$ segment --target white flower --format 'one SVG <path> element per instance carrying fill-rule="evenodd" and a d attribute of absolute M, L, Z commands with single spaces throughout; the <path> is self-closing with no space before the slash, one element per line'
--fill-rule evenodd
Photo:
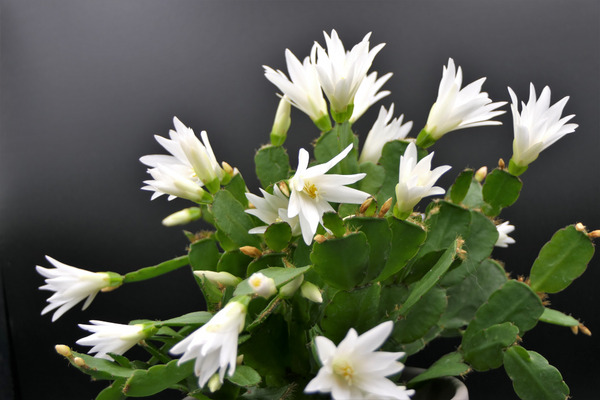
<path fill-rule="evenodd" d="M 241 282 L 241 279 L 228 272 L 224 271 L 219 272 L 207 270 L 197 270 L 192 273 L 197 277 L 201 278 L 203 277 L 212 283 L 218 286 L 235 286 Z"/>
<path fill-rule="evenodd" d="M 277 291 L 274 280 L 270 278 L 259 272 L 256 272 L 251 275 L 248 280 L 249 285 L 254 293 L 259 296 L 263 297 L 267 299 L 274 295 Z"/>
<path fill-rule="evenodd" d="M 276 71 L 270 67 L 264 65 L 265 73 L 265 77 L 272 83 L 288 98 L 290 103 L 308 115 L 314 122 L 327 120 L 330 125 L 326 104 L 315 68 L 307 56 L 302 64 L 289 49 L 286 49 L 285 54 L 287 67 L 291 80 L 280 70 Z M 318 126 L 325 130 L 324 127 Z"/>
<path fill-rule="evenodd" d="M 261 188 L 260 190 L 263 195 L 263 198 L 250 193 L 246 193 L 247 199 L 257 208 L 246 210 L 246 213 L 253 215 L 268 224 L 263 226 L 250 229 L 248 233 L 255 234 L 260 234 L 264 233 L 269 225 L 274 223 L 279 222 L 287 222 L 290 226 L 292 230 L 292 235 L 296 236 L 301 233 L 298 217 L 288 218 L 288 209 L 289 199 L 281 191 L 277 185 L 273 185 L 273 196 Z"/>
<path fill-rule="evenodd" d="M 490 121 L 495 117 L 504 113 L 506 111 L 493 111 L 507 102 L 500 102 L 493 103 L 486 92 L 481 92 L 481 88 L 486 78 L 482 78 L 461 89 L 462 81 L 462 71 L 459 66 L 457 71 L 451 57 L 448 62 L 448 67 L 444 67 L 436 101 L 430 111 L 423 135 L 419 134 L 417 145 L 427 147 L 450 131 L 472 127 L 488 125 L 501 125 L 500 121 Z M 424 141 L 426 135 L 428 140 Z"/>
<path fill-rule="evenodd" d="M 377 119 L 368 134 L 363 147 L 359 161 L 360 163 L 369 161 L 376 164 L 381 156 L 384 145 L 388 142 L 394 140 L 405 139 L 413 124 L 412 120 L 402 125 L 404 114 L 398 118 L 392 119 L 394 111 L 394 104 L 392 103 L 388 112 L 382 105 Z"/>
<path fill-rule="evenodd" d="M 144 324 L 128 325 L 120 324 L 94 320 L 90 320 L 91 325 L 79 324 L 80 328 L 94 333 L 79 340 L 75 343 L 85 346 L 93 346 L 88 353 L 97 353 L 95 357 L 113 360 L 107 353 L 113 353 L 121 355 L 135 345 L 135 344 L 149 336 Z"/>
<path fill-rule="evenodd" d="M 310 244 L 325 212 L 335 211 L 328 202 L 356 204 L 362 204 L 370 195 L 363 191 L 343 186 L 354 183 L 365 177 L 365 173 L 354 174 L 350 175 L 326 174 L 329 170 L 347 156 L 353 147 L 352 143 L 335 157 L 323 164 L 308 167 L 309 155 L 305 149 L 300 149 L 298 166 L 295 174 L 289 181 L 291 192 L 288 210 L 288 219 L 298 216 L 303 238 L 306 244 Z"/>
<path fill-rule="evenodd" d="M 513 157 L 511 161 L 521 167 L 525 167 L 538 158 L 539 153 L 567 134 L 574 132 L 578 125 L 573 123 L 567 124 L 575 115 L 571 115 L 561 118 L 562 111 L 570 97 L 565 97 L 550 107 L 550 99 L 551 93 L 550 88 L 546 86 L 537 100 L 534 86 L 530 83 L 530 94 L 528 104 L 522 103 L 522 112 L 518 113 L 518 100 L 512 89 L 508 88 L 512 101 L 511 107 L 514 125 Z"/>
<path fill-rule="evenodd" d="M 176 197 L 181 197 L 196 201 L 200 201 L 205 194 L 201 187 L 205 186 L 211 193 L 215 193 L 220 187 L 220 183 L 225 177 L 225 172 L 218 163 L 210 145 L 206 131 L 201 132 L 202 142 L 196 137 L 192 129 L 188 128 L 175 116 L 173 120 L 176 130 L 169 131 L 170 139 L 155 135 L 156 140 L 173 155 L 150 155 L 141 157 L 139 161 L 151 167 L 148 171 L 155 181 L 144 181 L 149 185 L 142 189 L 154 191 L 153 199 L 164 194 L 170 195 L 170 200 Z"/>
<path fill-rule="evenodd" d="M 414 390 L 408 390 L 403 386 L 398 386 L 385 377 L 401 372 L 405 366 L 396 360 L 403 357 L 405 353 L 376 351 L 385 341 L 392 331 L 393 325 L 392 321 L 387 321 L 368 331 L 359 336 L 354 329 L 350 329 L 345 337 L 337 346 L 330 340 L 322 336 L 315 337 L 315 343 L 322 366 L 317 375 L 305 388 L 305 392 L 310 393 L 318 392 L 325 393 L 331 393 L 333 400 L 344 399 L 358 399 L 375 398 L 408 399 L 414 394 Z"/>
<path fill-rule="evenodd" d="M 162 224 L 169 227 L 173 226 L 182 225 L 189 223 L 202 217 L 201 209 L 197 207 L 191 207 L 176 212 L 168 216 L 162 220 Z"/>
<path fill-rule="evenodd" d="M 442 174 L 448 171 L 452 167 L 445 165 L 431 170 L 431 163 L 434 152 L 417 162 L 417 150 L 415 144 L 411 142 L 408 146 L 404 154 L 400 159 L 399 172 L 399 182 L 396 186 L 395 190 L 397 203 L 396 206 L 401 218 L 406 218 L 421 199 L 428 196 L 445 194 L 445 190 L 441 187 L 433 186 Z"/>
<path fill-rule="evenodd" d="M 515 226 L 509 224 L 509 221 L 506 221 L 496 226 L 499 236 L 494 246 L 506 248 L 510 244 L 515 243 L 515 240 L 511 237 L 508 236 L 508 234 L 515 230 Z"/>
<path fill-rule="evenodd" d="M 85 310 L 91 303 L 100 290 L 108 288 L 117 288 L 122 282 L 122 277 L 116 273 L 102 272 L 92 272 L 67 265 L 56 260 L 46 255 L 46 259 L 56 268 L 50 269 L 36 266 L 37 272 L 46 278 L 46 285 L 40 287 L 41 290 L 45 290 L 54 291 L 55 293 L 47 299 L 48 305 L 43 309 L 41 314 L 43 315 L 52 310 L 57 309 L 53 314 L 52 321 L 56 320 L 75 305 L 87 297 L 82 309 Z"/>
<path fill-rule="evenodd" d="M 223 382 L 226 370 L 231 377 L 235 371 L 237 354 L 238 336 L 243 329 L 247 310 L 247 306 L 237 301 L 230 301 L 226 306 L 211 318 L 209 322 L 202 326 L 176 345 L 169 351 L 173 354 L 184 354 L 177 364 L 182 364 L 189 360 L 195 359 L 195 373 L 199 378 L 199 386 L 203 387 L 214 374 L 219 370 L 220 381 Z"/>
<path fill-rule="evenodd" d="M 369 44 L 370 33 L 365 36 L 362 41 L 347 52 L 336 31 L 332 30 L 331 37 L 324 32 L 327 49 L 327 52 L 316 42 L 316 56 L 313 51 L 311 57 L 317 71 L 322 88 L 329 100 L 333 111 L 339 113 L 345 112 L 348 106 L 353 105 L 357 90 L 365 78 L 374 58 L 385 44 L 380 44 L 369 51 Z"/>
<path fill-rule="evenodd" d="M 389 95 L 391 92 L 386 90 L 384 91 L 378 92 L 385 83 L 390 79 L 393 74 L 389 73 L 386 74 L 377 79 L 377 72 L 372 72 L 371 74 L 367 75 L 360 85 L 356 93 L 354 100 L 354 106 L 352 115 L 349 122 L 353 123 L 357 120 L 374 104 L 381 99 Z"/>

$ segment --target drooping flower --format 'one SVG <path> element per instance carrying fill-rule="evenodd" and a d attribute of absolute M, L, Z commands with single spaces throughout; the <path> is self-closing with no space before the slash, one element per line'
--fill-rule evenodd
<path fill-rule="evenodd" d="M 96 353 L 95 357 L 113 360 L 107 353 L 112 353 L 120 355 L 124 353 L 140 341 L 150 336 L 157 329 L 150 325 L 139 324 L 131 325 L 127 325 L 95 320 L 90 320 L 91 325 L 79 324 L 80 328 L 94 333 L 79 340 L 75 343 L 85 346 L 94 346 L 88 352 L 89 354 Z"/>
<path fill-rule="evenodd" d="M 298 166 L 295 175 L 288 180 L 291 191 L 288 209 L 288 219 L 298 216 L 300 226 L 305 243 L 310 244 L 325 212 L 334 211 L 329 202 L 353 204 L 362 204 L 370 195 L 365 192 L 344 186 L 354 183 L 365 177 L 365 173 L 347 175 L 331 174 L 325 174 L 349 154 L 353 146 L 352 144 L 326 163 L 308 167 L 309 155 L 305 149 L 300 149 Z"/>
<path fill-rule="evenodd" d="M 392 77 L 393 73 L 388 73 L 377 79 L 377 72 L 372 72 L 362 81 L 356 93 L 354 100 L 354 106 L 352 115 L 349 122 L 353 123 L 356 121 L 374 104 L 391 93 L 390 91 L 386 90 L 378 92 L 385 83 Z"/>
<path fill-rule="evenodd" d="M 428 147 L 447 133 L 451 131 L 472 127 L 488 125 L 501 125 L 500 121 L 492 121 L 491 119 L 506 112 L 502 110 L 493 111 L 507 103 L 503 102 L 492 103 L 486 92 L 481 92 L 481 88 L 486 78 L 482 78 L 461 89 L 462 81 L 462 71 L 459 66 L 457 70 L 451 57 L 448 62 L 448 67 L 443 67 L 443 75 L 439 86 L 437 99 L 430 111 L 426 125 L 417 138 L 417 146 Z"/>
<path fill-rule="evenodd" d="M 569 98 L 568 95 L 550 107 L 550 100 L 551 92 L 548 86 L 544 87 L 538 100 L 536 94 L 534 86 L 530 83 L 530 94 L 528 104 L 522 103 L 522 112 L 518 113 L 518 100 L 512 89 L 508 88 L 512 101 L 511 108 L 513 117 L 514 129 L 513 155 L 509 164 L 509 171 L 515 175 L 519 175 L 526 170 L 528 165 L 538 157 L 539 153 L 567 134 L 574 132 L 578 125 L 572 123 L 566 124 L 575 116 L 574 114 L 561 118 L 563 110 Z"/>
<path fill-rule="evenodd" d="M 170 201 L 176 197 L 180 197 L 199 202 L 207 198 L 202 186 L 206 187 L 211 193 L 215 193 L 220 187 L 221 182 L 226 178 L 226 174 L 217 161 L 210 145 L 206 131 L 201 132 L 202 142 L 196 137 L 192 129 L 186 126 L 178 119 L 174 117 L 173 121 L 176 129 L 169 132 L 170 139 L 155 135 L 156 140 L 172 155 L 148 155 L 140 158 L 141 162 L 152 168 L 147 171 L 155 179 L 143 182 L 149 185 L 142 188 L 154 192 L 152 199 L 168 193 Z"/>
<path fill-rule="evenodd" d="M 48 305 L 42 310 L 41 314 L 43 315 L 50 311 L 55 310 L 52 319 L 53 322 L 82 300 L 86 299 L 82 309 L 85 310 L 91 303 L 100 290 L 106 290 L 116 288 L 122 284 L 123 278 L 118 274 L 111 272 L 92 272 L 67 265 L 56 260 L 46 255 L 46 259 L 56 268 L 52 269 L 36 266 L 36 271 L 46 278 L 46 285 L 40 287 L 41 290 L 47 290 L 56 292 L 47 299 Z"/>
<path fill-rule="evenodd" d="M 399 182 L 396 186 L 395 190 L 397 202 L 394 211 L 396 216 L 403 219 L 409 216 L 413 209 L 420 200 L 425 197 L 435 195 L 441 195 L 445 193 L 444 189 L 434 185 L 441 175 L 448 171 L 452 167 L 445 165 L 431 170 L 431 162 L 434 154 L 433 152 L 417 162 L 417 150 L 414 143 L 410 143 L 407 148 L 404 154 L 400 159 L 399 172 Z"/>
<path fill-rule="evenodd" d="M 392 102 L 388 112 L 382 105 L 377 119 L 368 134 L 362 150 L 359 162 L 371 162 L 376 164 L 381 156 L 384 145 L 388 142 L 394 140 L 404 139 L 412 127 L 413 123 L 412 121 L 403 124 L 404 114 L 397 118 L 393 119 L 394 105 Z"/>
<path fill-rule="evenodd" d="M 199 386 L 203 387 L 214 374 L 219 371 L 220 382 L 223 382 L 226 371 L 232 377 L 236 367 L 238 336 L 243 329 L 249 299 L 245 298 L 239 301 L 233 300 L 211 318 L 209 322 L 202 326 L 172 348 L 169 353 L 183 355 L 178 362 L 179 365 L 195 358 L 195 374 L 199 379 Z"/>
<path fill-rule="evenodd" d="M 257 295 L 263 297 L 267 299 L 277 293 L 277 289 L 274 280 L 271 278 L 266 276 L 260 272 L 256 272 L 249 277 L 248 282 L 253 292 Z"/>
<path fill-rule="evenodd" d="M 279 89 L 287 98 L 291 104 L 308 115 L 311 119 L 321 130 L 326 131 L 331 129 L 331 125 L 326 104 L 315 67 L 307 56 L 302 64 L 288 48 L 285 53 L 287 67 L 290 79 L 280 70 L 275 70 L 267 66 L 263 66 L 265 73 L 265 77 Z"/>
<path fill-rule="evenodd" d="M 496 226 L 499 236 L 494 246 L 506 248 L 510 244 L 515 243 L 515 240 L 511 237 L 508 236 L 508 234 L 515 230 L 515 226 L 509 224 L 509 221 L 506 221 Z"/>
<path fill-rule="evenodd" d="M 332 29 L 331 37 L 324 31 L 324 35 L 327 48 L 327 52 L 319 44 L 315 43 L 316 52 L 311 53 L 312 62 L 315 66 L 318 74 L 320 83 L 330 103 L 334 119 L 338 122 L 343 122 L 351 118 L 356 92 L 365 78 L 374 58 L 385 44 L 380 44 L 369 51 L 369 40 L 371 33 L 366 34 L 362 41 L 353 47 L 350 51 L 346 51 L 336 31 Z M 336 114 L 343 115 L 336 119 Z"/>
<path fill-rule="evenodd" d="M 407 400 L 414 394 L 414 390 L 408 390 L 403 386 L 398 386 L 386 377 L 403 371 L 404 365 L 397 360 L 405 355 L 405 353 L 376 351 L 382 345 L 393 330 L 393 325 L 392 321 L 387 321 L 366 332 L 359 336 L 355 330 L 351 328 L 344 339 L 337 346 L 328 338 L 321 336 L 315 337 L 315 343 L 322 366 L 316 377 L 311 380 L 305 389 L 305 393 L 331 393 L 333 400 L 348 399 L 386 398 Z"/>
<path fill-rule="evenodd" d="M 288 211 L 289 199 L 281 191 L 277 185 L 273 185 L 273 196 L 261 188 L 260 190 L 263 195 L 263 198 L 250 193 L 246 193 L 247 198 L 256 208 L 246 210 L 246 213 L 253 215 L 268 224 L 267 225 L 250 229 L 248 233 L 255 234 L 260 234 L 264 233 L 269 225 L 274 223 L 279 222 L 287 222 L 292 229 L 292 234 L 295 236 L 301 233 L 299 221 L 297 215 L 292 218 L 288 217 Z"/>

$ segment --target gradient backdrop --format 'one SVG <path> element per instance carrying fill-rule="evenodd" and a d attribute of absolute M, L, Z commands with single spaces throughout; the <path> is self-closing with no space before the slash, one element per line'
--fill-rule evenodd
<path fill-rule="evenodd" d="M 0 300 L 0 399 L 25 399 L 91 399 L 104 387 L 69 367 L 52 349 L 56 343 L 72 344 L 86 333 L 75 325 L 96 319 L 125 323 L 136 318 L 162 319 L 201 309 L 202 299 L 186 269 L 159 280 L 135 284 L 98 297 L 85 313 L 76 307 L 54 323 L 39 314 L 49 293 L 36 290 L 44 282 L 34 269 L 35 264 L 46 265 L 45 253 L 71 265 L 94 270 L 125 272 L 185 253 L 186 241 L 178 228 L 161 227 L 162 217 L 188 205 L 182 200 L 167 202 L 165 197 L 150 203 L 150 193 L 139 190 L 147 176 L 138 160 L 141 155 L 162 152 L 152 135 L 167 135 L 174 114 L 197 131 L 207 130 L 217 157 L 240 169 L 252 191 L 257 192 L 252 160 L 255 149 L 266 142 L 278 100 L 275 87 L 263 77 L 262 64 L 285 70 L 284 49 L 288 47 L 299 57 L 307 56 L 314 39 L 323 43 L 322 31 L 335 28 L 349 47 L 372 30 L 371 44 L 388 43 L 376 59 L 372 70 L 395 73 L 386 86 L 393 93 L 361 118 L 355 127 L 363 141 L 381 105 L 395 103 L 397 111 L 416 123 L 412 136 L 423 126 L 435 97 L 443 66 L 451 56 L 463 67 L 466 83 L 486 75 L 485 89 L 495 101 L 509 100 L 506 87 L 510 85 L 521 99 L 527 99 L 529 82 L 552 87 L 553 102 L 569 94 L 566 114 L 575 113 L 579 129 L 544 152 L 523 176 L 524 186 L 519 202 L 500 216 L 516 225 L 516 244 L 495 253 L 515 275 L 526 274 L 541 247 L 558 228 L 580 221 L 594 229 L 600 228 L 598 155 L 600 148 L 599 4 L 596 0 L 458 1 L 306 1 L 2 0 L 1 16 L 0 261 L 3 296 Z M 589 382 L 597 380 L 600 346 L 597 337 L 573 336 L 569 329 L 541 325 L 525 337 L 524 346 L 540 352 L 563 373 L 575 399 L 591 399 L 598 393 Z M 435 147 L 434 165 L 448 164 L 454 167 L 440 183 L 447 187 L 463 167 L 495 166 L 499 157 L 511 158 L 512 116 L 502 115 L 503 126 L 467 129 L 445 136 Z M 594 333 L 600 333 L 599 301 L 600 260 L 597 254 L 586 274 L 563 293 L 551 297 L 553 307 L 579 317 Z M 501 370 L 466 377 L 472 400 L 514 399 L 509 380 Z M 307 146 L 317 133 L 307 117 L 295 109 L 287 146 L 294 167 L 298 148 Z M 456 341 L 432 345 L 429 351 L 408 360 L 411 365 L 427 366 L 444 347 L 454 348 Z"/>

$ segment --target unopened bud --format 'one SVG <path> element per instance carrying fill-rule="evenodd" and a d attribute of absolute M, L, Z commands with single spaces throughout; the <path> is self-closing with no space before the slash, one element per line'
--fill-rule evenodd
<path fill-rule="evenodd" d="M 277 291 L 274 280 L 272 278 L 268 277 L 258 271 L 257 273 L 252 274 L 248 280 L 248 284 L 249 284 L 253 292 L 257 295 L 263 297 L 267 299 L 274 295 Z"/>
<path fill-rule="evenodd" d="M 64 345 L 56 345 L 55 348 L 56 352 L 60 355 L 66 357 L 70 357 L 72 356 L 72 352 L 70 348 L 68 346 Z"/>
<path fill-rule="evenodd" d="M 242 281 L 241 279 L 235 276 L 230 273 L 224 271 L 220 272 L 206 270 L 193 271 L 193 274 L 200 278 L 204 277 L 205 278 L 214 284 L 218 286 L 235 286 Z"/>
<path fill-rule="evenodd" d="M 584 232 L 585 231 L 585 227 L 582 223 L 578 222 L 577 224 L 576 222 L 575 229 L 580 232 Z"/>
<path fill-rule="evenodd" d="M 243 361 L 244 357 L 244 355 L 242 354 L 238 356 L 237 355 L 236 361 L 236 365 L 241 365 Z"/>
<path fill-rule="evenodd" d="M 280 289 L 280 295 L 285 298 L 289 298 L 292 297 L 301 285 L 304 279 L 304 275 L 300 275 L 282 287 Z"/>
<path fill-rule="evenodd" d="M 244 246 L 239 248 L 239 249 L 242 253 L 246 255 L 254 258 L 258 258 L 262 256 L 262 252 L 258 248 L 251 246 Z"/>
<path fill-rule="evenodd" d="M 484 180 L 487 175 L 488 171 L 487 166 L 484 166 L 480 168 L 475 172 L 474 177 L 476 181 L 481 182 Z"/>
<path fill-rule="evenodd" d="M 86 363 L 85 362 L 82 358 L 78 357 L 76 357 L 73 359 L 73 363 L 77 366 L 81 368 L 86 367 Z"/>
<path fill-rule="evenodd" d="M 221 164 L 223 169 L 228 175 L 233 176 L 235 175 L 235 171 L 232 167 L 231 165 L 224 161 L 223 160 Z"/>
<path fill-rule="evenodd" d="M 588 336 L 591 336 L 592 334 L 590 330 L 585 326 L 582 324 L 579 325 L 579 330 L 584 334 Z"/>
<path fill-rule="evenodd" d="M 579 331 L 579 327 L 577 326 L 572 326 L 570 327 L 571 329 L 573 334 L 577 335 Z"/>
<path fill-rule="evenodd" d="M 373 197 L 370 197 L 362 203 L 359 209 L 359 211 L 361 214 L 365 213 L 373 201 Z"/>
<path fill-rule="evenodd" d="M 318 303 L 322 303 L 323 299 L 320 290 L 317 286 L 310 282 L 307 281 L 302 283 L 300 290 L 301 290 L 301 295 L 307 299 L 313 302 Z"/>
<path fill-rule="evenodd" d="M 598 238 L 600 237 L 600 230 L 595 230 L 588 233 L 588 237 L 589 237 L 593 239 Z"/>
<path fill-rule="evenodd" d="M 221 388 L 223 384 L 220 379 L 219 374 L 214 374 L 209 380 L 207 384 L 208 388 L 212 394 Z"/>
<path fill-rule="evenodd" d="M 281 191 L 285 196 L 289 197 L 290 195 L 289 187 L 288 186 L 286 182 L 282 181 L 280 182 L 279 183 L 279 187 Z"/>
<path fill-rule="evenodd" d="M 191 207 L 179 211 L 172 214 L 168 216 L 162 220 L 162 225 L 170 227 L 172 226 L 183 225 L 198 219 L 202 217 L 201 209 L 197 207 Z"/>
<path fill-rule="evenodd" d="M 503 159 L 501 157 L 498 162 L 498 169 L 503 170 L 505 169 L 505 163 Z"/>
<path fill-rule="evenodd" d="M 271 142 L 274 146 L 278 146 L 282 145 L 285 141 L 291 122 L 290 114 L 291 112 L 291 105 L 288 97 L 284 95 L 281 99 L 279 103 L 274 121 L 270 135 Z"/>
<path fill-rule="evenodd" d="M 326 241 L 327 240 L 325 236 L 320 234 L 318 234 L 314 236 L 314 241 L 318 243 L 322 243 Z"/>
<path fill-rule="evenodd" d="M 378 215 L 378 217 L 382 218 L 386 215 L 390 208 L 391 208 L 393 199 L 390 197 L 382 206 Z"/>

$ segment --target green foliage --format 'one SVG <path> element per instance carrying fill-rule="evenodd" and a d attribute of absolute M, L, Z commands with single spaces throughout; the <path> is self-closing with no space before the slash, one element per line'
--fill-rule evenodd
<path fill-rule="evenodd" d="M 280 223 L 275 223 L 268 226 L 265 232 L 265 242 L 269 248 L 276 252 L 279 252 L 286 248 L 288 245 L 292 236 L 292 232 L 291 228 L 289 224 L 285 222 L 278 222 Z"/>
<path fill-rule="evenodd" d="M 178 360 L 173 360 L 168 363 L 163 365 L 156 365 L 146 370 L 139 369 L 134 371 L 132 375 L 128 378 L 122 390 L 128 397 L 146 397 L 160 392 L 168 388 L 189 376 L 193 374 L 195 362 L 191 361 L 178 365 Z"/>
<path fill-rule="evenodd" d="M 240 247 L 248 245 L 256 247 L 260 247 L 260 239 L 255 235 L 249 234 L 248 231 L 254 227 L 252 220 L 248 214 L 244 212 L 244 207 L 229 191 L 221 190 L 215 196 L 211 209 L 215 219 L 216 226 L 219 230 L 219 239 L 222 244 L 221 238 L 226 237 L 231 244 Z M 230 247 L 225 250 L 232 250 Z"/>
<path fill-rule="evenodd" d="M 290 169 L 289 162 L 289 157 L 284 147 L 267 145 L 258 150 L 255 156 L 256 175 L 260 181 L 261 185 L 265 188 L 272 184 L 288 178 Z"/>
<path fill-rule="evenodd" d="M 470 188 L 473 177 L 474 171 L 471 169 L 466 169 L 460 173 L 449 191 L 451 201 L 456 204 L 460 204 L 465 198 Z"/>
<path fill-rule="evenodd" d="M 259 373 L 251 367 L 242 365 L 236 367 L 236 369 L 233 375 L 227 377 L 227 380 L 239 386 L 243 386 L 245 387 L 258 385 L 261 381 L 261 377 Z"/>
<path fill-rule="evenodd" d="M 514 343 L 517 339 L 519 328 L 510 322 L 505 322 L 500 324 L 496 324 L 484 329 L 478 331 L 471 335 L 465 335 L 461 345 L 461 350 L 464 355 L 464 359 L 475 369 L 479 371 L 484 371 L 500 367 L 503 362 L 503 350 Z"/>
<path fill-rule="evenodd" d="M 577 326 L 580 324 L 578 320 L 559 311 L 549 308 L 545 308 L 543 313 L 540 317 L 539 320 L 543 322 L 552 324 L 557 325 L 569 327 Z"/>
<path fill-rule="evenodd" d="M 410 222 L 405 220 L 401 220 L 391 217 L 388 221 L 391 232 L 391 240 L 389 253 L 383 269 L 377 280 L 383 281 L 396 274 L 402 270 L 407 265 L 408 261 L 416 255 L 420 247 L 425 240 L 427 235 L 425 231 L 419 226 Z"/>
<path fill-rule="evenodd" d="M 530 276 L 531 286 L 535 291 L 542 292 L 555 293 L 563 290 L 570 285 L 572 281 L 581 275 L 585 270 L 594 253 L 594 248 L 592 242 L 585 233 L 576 230 L 574 226 L 569 226 L 555 233 L 549 242 L 544 245 L 539 254 L 532 267 Z"/>
<path fill-rule="evenodd" d="M 337 213 L 333 212 L 330 212 L 323 214 L 323 225 L 332 232 L 334 236 L 339 237 L 343 237 L 346 232 L 346 228 L 342 219 Z"/>
<path fill-rule="evenodd" d="M 217 271 L 217 267 L 220 257 L 221 256 L 217 247 L 217 243 L 214 238 L 205 238 L 190 244 L 188 256 L 190 264 L 193 270 L 202 270 Z"/>
<path fill-rule="evenodd" d="M 447 305 L 446 290 L 437 287 L 433 287 L 417 301 L 415 305 L 396 324 L 392 337 L 400 343 L 408 343 L 413 342 L 424 336 L 429 330 L 437 324 Z"/>
<path fill-rule="evenodd" d="M 569 394 L 569 389 L 563 380 L 561 375 L 557 369 L 549 364 L 547 360 L 539 354 L 533 351 L 529 351 L 519 346 L 513 346 L 506 350 L 504 354 L 504 367 L 507 374 L 513 382 L 513 386 L 518 396 L 523 400 L 565 400 Z"/>
<path fill-rule="evenodd" d="M 482 190 L 483 198 L 486 204 L 483 206 L 483 210 L 486 215 L 495 216 L 499 214 L 502 208 L 512 205 L 517 199 L 523 184 L 520 179 L 504 170 L 494 169 L 486 178 Z"/>
<path fill-rule="evenodd" d="M 340 153 L 350 144 L 354 144 L 353 148 L 345 158 L 331 169 L 328 172 L 332 174 L 354 174 L 359 172 L 358 159 L 358 140 L 352 131 L 350 123 L 345 123 L 337 125 L 331 130 L 321 135 L 317 141 L 314 150 L 314 155 L 318 164 L 322 164 L 327 162 Z"/>
<path fill-rule="evenodd" d="M 418 383 L 437 378 L 447 376 L 457 376 L 465 373 L 469 370 L 469 366 L 463 362 L 462 354 L 458 352 L 453 352 L 443 356 L 425 371 L 409 381 L 408 386 L 411 387 Z"/>
<path fill-rule="evenodd" d="M 367 239 L 369 246 L 369 264 L 364 281 L 365 283 L 370 282 L 376 278 L 381 272 L 385 265 L 391 245 L 391 239 L 392 233 L 386 220 L 380 218 L 356 217 L 347 220 L 348 229 L 351 231 L 358 231 L 364 233 Z"/>
<path fill-rule="evenodd" d="M 217 272 L 228 272 L 235 276 L 242 278 L 245 278 L 247 269 L 250 262 L 254 260 L 250 257 L 244 254 L 239 250 L 233 250 L 224 252 L 218 262 L 217 267 Z"/>
<path fill-rule="evenodd" d="M 132 375 L 133 370 L 129 368 L 123 367 L 116 363 L 100 358 L 93 357 L 89 355 L 72 351 L 72 357 L 67 358 L 71 364 L 82 372 L 97 380 L 114 380 L 120 378 L 128 378 Z M 75 357 L 83 360 L 84 364 L 81 366 L 74 362 Z"/>
<path fill-rule="evenodd" d="M 374 195 L 378 192 L 382 185 L 384 181 L 385 177 L 385 169 L 380 165 L 373 164 L 372 162 L 362 162 L 359 167 L 361 173 L 367 173 L 366 177 L 358 181 L 358 189 L 368 193 Z"/>

